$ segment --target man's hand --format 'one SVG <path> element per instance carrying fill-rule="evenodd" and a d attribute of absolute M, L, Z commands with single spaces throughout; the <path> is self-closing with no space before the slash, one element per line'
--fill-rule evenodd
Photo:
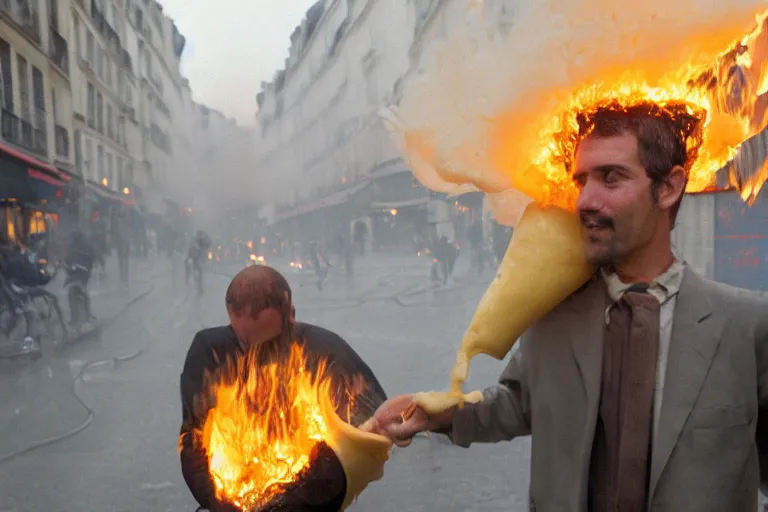
<path fill-rule="evenodd" d="M 389 437 L 398 446 L 404 447 L 409 445 L 416 434 L 429 430 L 443 430 L 451 426 L 455 409 L 450 409 L 442 413 L 430 416 L 420 407 L 415 405 L 413 401 L 414 395 L 399 395 L 383 403 L 377 410 L 373 417 L 361 426 L 360 429 Z M 409 416 L 405 417 L 407 411 Z"/>

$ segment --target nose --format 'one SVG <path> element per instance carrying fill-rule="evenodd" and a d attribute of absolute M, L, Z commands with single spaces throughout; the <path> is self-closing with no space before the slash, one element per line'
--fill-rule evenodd
<path fill-rule="evenodd" d="M 600 186 L 592 180 L 587 180 L 580 190 L 577 206 L 579 212 L 597 212 L 601 211 L 604 205 Z"/>

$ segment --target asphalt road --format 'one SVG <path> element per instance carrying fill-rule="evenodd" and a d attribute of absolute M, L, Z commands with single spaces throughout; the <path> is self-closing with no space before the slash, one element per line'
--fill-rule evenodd
<path fill-rule="evenodd" d="M 75 346 L 58 359 L 32 362 L 20 361 L 0 366 L 4 388 L 12 390 L 0 399 L 0 458 L 35 441 L 74 429 L 88 417 L 71 393 L 73 377 L 86 361 L 144 352 L 130 361 L 105 364 L 86 372 L 78 390 L 95 414 L 92 424 L 79 434 L 0 464 L 0 512 L 63 511 L 96 512 L 161 511 L 193 511 L 196 507 L 185 486 L 179 470 L 177 439 L 180 416 L 177 379 L 189 344 L 197 329 L 226 322 L 223 295 L 234 268 L 225 268 L 207 276 L 207 292 L 200 298 L 184 285 L 180 269 L 154 277 L 150 294 L 124 311 L 98 338 Z M 424 282 L 423 265 L 395 262 L 371 265 L 354 284 L 331 278 L 323 292 L 317 291 L 310 276 L 290 275 L 299 319 L 335 330 L 348 340 L 373 369 L 390 395 L 445 387 L 457 344 L 485 286 L 483 282 L 459 284 L 453 291 L 410 295 L 406 307 L 390 299 L 399 292 L 412 291 Z M 468 450 L 452 447 L 434 436 L 416 440 L 410 448 L 396 449 L 386 468 L 384 479 L 371 485 L 351 511 L 527 511 L 529 442 L 523 439 L 497 446 L 476 446 Z M 500 371 L 503 363 L 480 359 L 473 366 L 473 387 L 492 383 Z"/>

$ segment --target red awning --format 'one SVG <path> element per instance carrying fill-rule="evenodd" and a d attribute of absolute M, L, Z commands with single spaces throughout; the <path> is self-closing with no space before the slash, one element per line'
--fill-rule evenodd
<path fill-rule="evenodd" d="M 29 171 L 37 171 L 34 175 L 30 172 L 28 176 L 38 179 L 57 185 L 61 185 L 70 181 L 71 177 L 53 166 L 5 144 L 0 143 L 0 151 L 35 168 Z M 48 176 L 42 177 L 43 173 L 40 171 L 45 171 L 53 175 L 51 178 L 56 182 L 47 181 Z"/>
<path fill-rule="evenodd" d="M 30 167 L 27 170 L 28 175 L 32 178 L 37 179 L 52 185 L 57 186 L 64 186 L 65 182 L 49 174 Z"/>

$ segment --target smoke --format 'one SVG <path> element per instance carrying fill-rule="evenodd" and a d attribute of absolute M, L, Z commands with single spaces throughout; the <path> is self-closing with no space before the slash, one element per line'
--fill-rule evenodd
<path fill-rule="evenodd" d="M 766 7 L 762 0 L 652 0 L 644 2 L 616 2 L 612 0 L 521 0 L 514 3 L 514 24 L 505 35 L 500 29 L 497 16 L 486 14 L 477 1 L 450 3 L 463 4 L 468 11 L 462 26 L 452 27 L 446 38 L 435 41 L 407 82 L 399 105 L 383 113 L 386 124 L 420 182 L 433 190 L 449 192 L 457 185 L 470 184 L 487 193 L 499 221 L 513 225 L 527 200 L 546 198 L 548 175 L 535 167 L 532 150 L 548 143 L 540 137 L 575 90 L 589 84 L 615 84 L 630 71 L 634 80 L 655 86 L 661 79 L 682 69 L 712 64 L 720 53 L 754 29 L 757 15 Z M 521 185 L 527 180 L 537 182 L 535 187 Z M 529 197 L 514 191 L 524 190 Z M 503 128 L 503 141 L 498 139 Z"/>

